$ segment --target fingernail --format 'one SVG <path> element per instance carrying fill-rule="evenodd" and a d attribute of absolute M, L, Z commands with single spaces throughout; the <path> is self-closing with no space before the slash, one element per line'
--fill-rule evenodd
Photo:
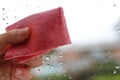
<path fill-rule="evenodd" d="M 28 27 L 20 29 L 17 33 L 18 36 L 23 37 L 27 37 L 29 34 L 29 28 Z"/>

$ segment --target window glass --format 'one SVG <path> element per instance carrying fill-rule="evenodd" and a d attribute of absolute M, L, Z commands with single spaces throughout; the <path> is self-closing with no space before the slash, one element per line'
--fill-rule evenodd
<path fill-rule="evenodd" d="M 120 9 L 120 1 L 118 0 L 11 0 L 4 0 L 0 1 L 0 33 L 1 33 L 5 32 L 5 28 L 10 25 L 29 15 L 40 12 L 52 9 L 60 6 L 63 7 L 68 29 L 72 43 L 72 44 L 60 47 L 59 47 L 55 49 L 49 53 L 43 56 L 43 63 L 41 66 L 31 69 L 32 74 L 33 76 L 32 80 L 119 80 L 120 78 Z"/>

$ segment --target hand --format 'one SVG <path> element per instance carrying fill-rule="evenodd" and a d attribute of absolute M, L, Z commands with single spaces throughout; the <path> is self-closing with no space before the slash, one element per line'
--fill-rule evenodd
<path fill-rule="evenodd" d="M 3 65 L 1 66 L 0 67 L 0 80 L 28 80 L 32 77 L 30 72 L 30 68 L 33 67 L 35 67 L 42 64 L 42 57 L 33 59 L 26 62 L 27 63 L 22 64 L 18 64 L 11 61 L 5 61 L 4 58 L 5 53 L 9 47 L 13 44 L 17 44 L 22 42 L 26 40 L 29 36 L 30 35 L 30 31 L 28 27 L 21 29 L 15 29 L 2 34 L 0 34 L 0 65 Z M 26 65 L 29 64 L 31 65 Z"/>
<path fill-rule="evenodd" d="M 21 42 L 25 40 L 29 37 L 29 33 L 30 33 L 28 26 L 27 28 L 19 29 L 12 30 L 2 34 L 0 34 L 0 55 L 6 54 L 5 53 L 5 52 L 10 45 L 12 44 L 16 44 Z"/>

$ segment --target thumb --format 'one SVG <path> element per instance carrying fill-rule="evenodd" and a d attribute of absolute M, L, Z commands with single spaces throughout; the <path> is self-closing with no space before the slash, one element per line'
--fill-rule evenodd
<path fill-rule="evenodd" d="M 5 33 L 1 34 L 0 35 L 0 49 L 5 47 L 6 45 L 11 44 L 16 44 L 22 42 L 28 38 L 30 33 L 30 31 L 28 27 L 20 29 L 17 29 L 11 30 Z"/>

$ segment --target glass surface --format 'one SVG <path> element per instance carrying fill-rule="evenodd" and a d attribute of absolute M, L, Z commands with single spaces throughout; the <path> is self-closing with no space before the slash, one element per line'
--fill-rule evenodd
<path fill-rule="evenodd" d="M 72 44 L 60 47 L 43 56 L 43 65 L 40 66 L 35 68 L 31 69 L 33 76 L 32 80 L 119 80 L 120 78 L 120 9 L 120 1 L 118 0 L 1 0 L 0 3 L 0 33 L 1 33 L 5 32 L 5 28 L 9 25 L 10 25 L 29 15 L 40 12 L 55 8 L 60 6 L 63 7 L 69 32 L 71 38 Z"/>

